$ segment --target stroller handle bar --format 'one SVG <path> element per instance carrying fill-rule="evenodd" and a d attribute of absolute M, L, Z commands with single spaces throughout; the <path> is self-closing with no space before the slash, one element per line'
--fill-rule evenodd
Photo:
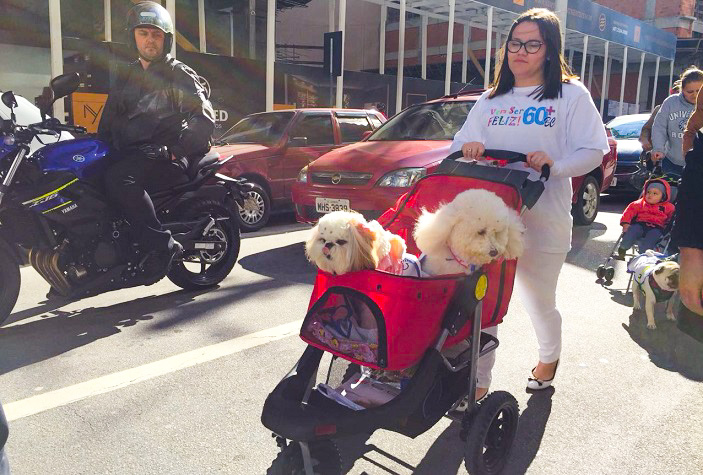
<path fill-rule="evenodd" d="M 513 163 L 522 162 L 527 163 L 527 155 L 522 153 L 512 151 L 496 149 L 486 149 L 484 152 L 484 156 L 499 160 L 502 160 L 508 163 Z M 546 164 L 542 166 L 540 180 L 547 181 L 550 176 L 550 167 Z M 461 150 L 451 154 L 446 158 L 450 160 L 454 160 L 464 157 Z"/>

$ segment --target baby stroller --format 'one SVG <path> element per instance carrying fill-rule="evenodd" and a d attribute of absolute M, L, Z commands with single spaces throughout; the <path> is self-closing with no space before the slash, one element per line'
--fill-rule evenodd
<path fill-rule="evenodd" d="M 517 429 L 519 411 L 517 402 L 511 394 L 501 391 L 491 393 L 479 403 L 474 403 L 478 357 L 496 349 L 499 340 L 480 329 L 499 324 L 507 312 L 512 290 L 517 260 L 497 260 L 470 274 L 419 278 L 368 270 L 333 276 L 319 270 L 300 335 L 308 345 L 296 365 L 266 398 L 261 418 L 263 425 L 272 431 L 281 451 L 269 470 L 269 474 L 333 474 L 341 472 L 341 461 L 333 438 L 355 434 L 371 434 L 378 429 L 390 430 L 413 438 L 428 430 L 468 395 L 471 402 L 461 418 L 462 436 L 466 443 L 465 462 L 469 473 L 499 473 L 506 463 Z M 497 194 L 513 209 L 522 211 L 534 205 L 544 189 L 550 170 L 545 166 L 540 180 L 530 180 L 529 172 L 454 161 L 462 155 L 460 151 L 443 160 L 436 173 L 423 178 L 379 219 L 385 228 L 405 238 L 409 252 L 419 253 L 411 234 L 423 207 L 432 211 L 442 203 L 451 201 L 459 192 L 474 188 L 486 189 Z M 316 384 L 322 355 L 326 352 L 332 353 L 328 378 L 335 359 L 341 358 L 359 366 L 386 371 L 400 371 L 414 368 L 414 374 L 401 382 L 401 389 L 392 399 L 375 407 L 351 407 L 330 396 L 326 383 Z M 350 320 L 365 312 L 374 316 L 377 326 L 377 338 L 372 341 L 354 340 Z M 508 161 L 525 161 L 526 156 L 511 152 L 486 150 L 487 156 Z M 461 345 L 462 351 L 447 357 L 447 350 Z"/>
<path fill-rule="evenodd" d="M 605 261 L 596 268 L 596 275 L 598 279 L 604 281 L 605 285 L 611 285 L 615 274 L 615 268 L 611 261 L 619 259 L 617 252 L 625 233 L 621 232 L 618 238 L 611 249 L 609 254 Z M 651 170 L 648 174 L 648 178 L 642 182 L 642 189 L 641 198 L 644 192 L 644 184 L 649 180 L 653 178 L 660 178 L 666 180 L 669 184 L 671 191 L 670 201 L 675 204 L 676 200 L 677 190 L 680 180 L 679 175 L 674 175 L 662 174 L 661 165 L 657 164 Z M 671 232 L 675 220 L 675 216 L 667 225 L 662 236 L 657 242 L 653 250 L 658 253 L 667 256 L 676 252 L 675 250 L 671 249 Z M 637 243 L 624 255 L 626 261 L 639 254 L 639 243 Z M 630 286 L 632 274 L 628 283 L 627 292 Z"/>

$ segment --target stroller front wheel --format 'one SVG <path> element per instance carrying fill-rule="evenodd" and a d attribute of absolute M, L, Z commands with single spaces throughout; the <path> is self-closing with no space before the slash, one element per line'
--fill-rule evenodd
<path fill-rule="evenodd" d="M 331 440 L 321 440 L 308 443 L 313 471 L 315 475 L 341 475 L 342 471 L 341 464 L 341 458 L 336 444 Z M 267 475 L 305 475 L 305 471 L 301 447 L 298 442 L 292 441 L 283 448 L 267 471 Z"/>
<path fill-rule="evenodd" d="M 468 434 L 465 452 L 465 463 L 467 471 L 472 475 L 485 474 L 496 474 L 501 472 L 507 462 L 518 427 L 519 409 L 517 401 L 510 393 L 503 391 L 498 391 L 489 395 L 480 405 L 472 419 Z"/>
<path fill-rule="evenodd" d="M 596 271 L 597 278 L 599 279 L 603 279 L 605 275 L 605 266 L 601 264 L 602 265 L 599 265 Z"/>

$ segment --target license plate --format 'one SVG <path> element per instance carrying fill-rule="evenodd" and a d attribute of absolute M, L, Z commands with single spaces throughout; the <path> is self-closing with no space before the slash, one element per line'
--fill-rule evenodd
<path fill-rule="evenodd" d="M 335 211 L 349 211 L 350 207 L 349 200 L 345 199 L 318 198 L 317 198 L 316 199 L 316 212 L 326 214 Z"/>

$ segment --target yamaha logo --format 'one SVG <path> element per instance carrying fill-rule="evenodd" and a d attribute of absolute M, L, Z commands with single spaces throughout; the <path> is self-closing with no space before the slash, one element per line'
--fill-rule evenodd
<path fill-rule="evenodd" d="M 339 173 L 332 175 L 331 180 L 332 184 L 339 184 L 341 181 L 341 174 L 337 174 Z"/>
<path fill-rule="evenodd" d="M 607 22 L 606 21 L 606 17 L 604 13 L 601 13 L 599 17 L 599 28 L 601 32 L 604 31 L 605 31 Z"/>
<path fill-rule="evenodd" d="M 81 163 L 85 161 L 85 157 L 81 155 L 75 155 L 72 157 L 73 161 Z"/>

